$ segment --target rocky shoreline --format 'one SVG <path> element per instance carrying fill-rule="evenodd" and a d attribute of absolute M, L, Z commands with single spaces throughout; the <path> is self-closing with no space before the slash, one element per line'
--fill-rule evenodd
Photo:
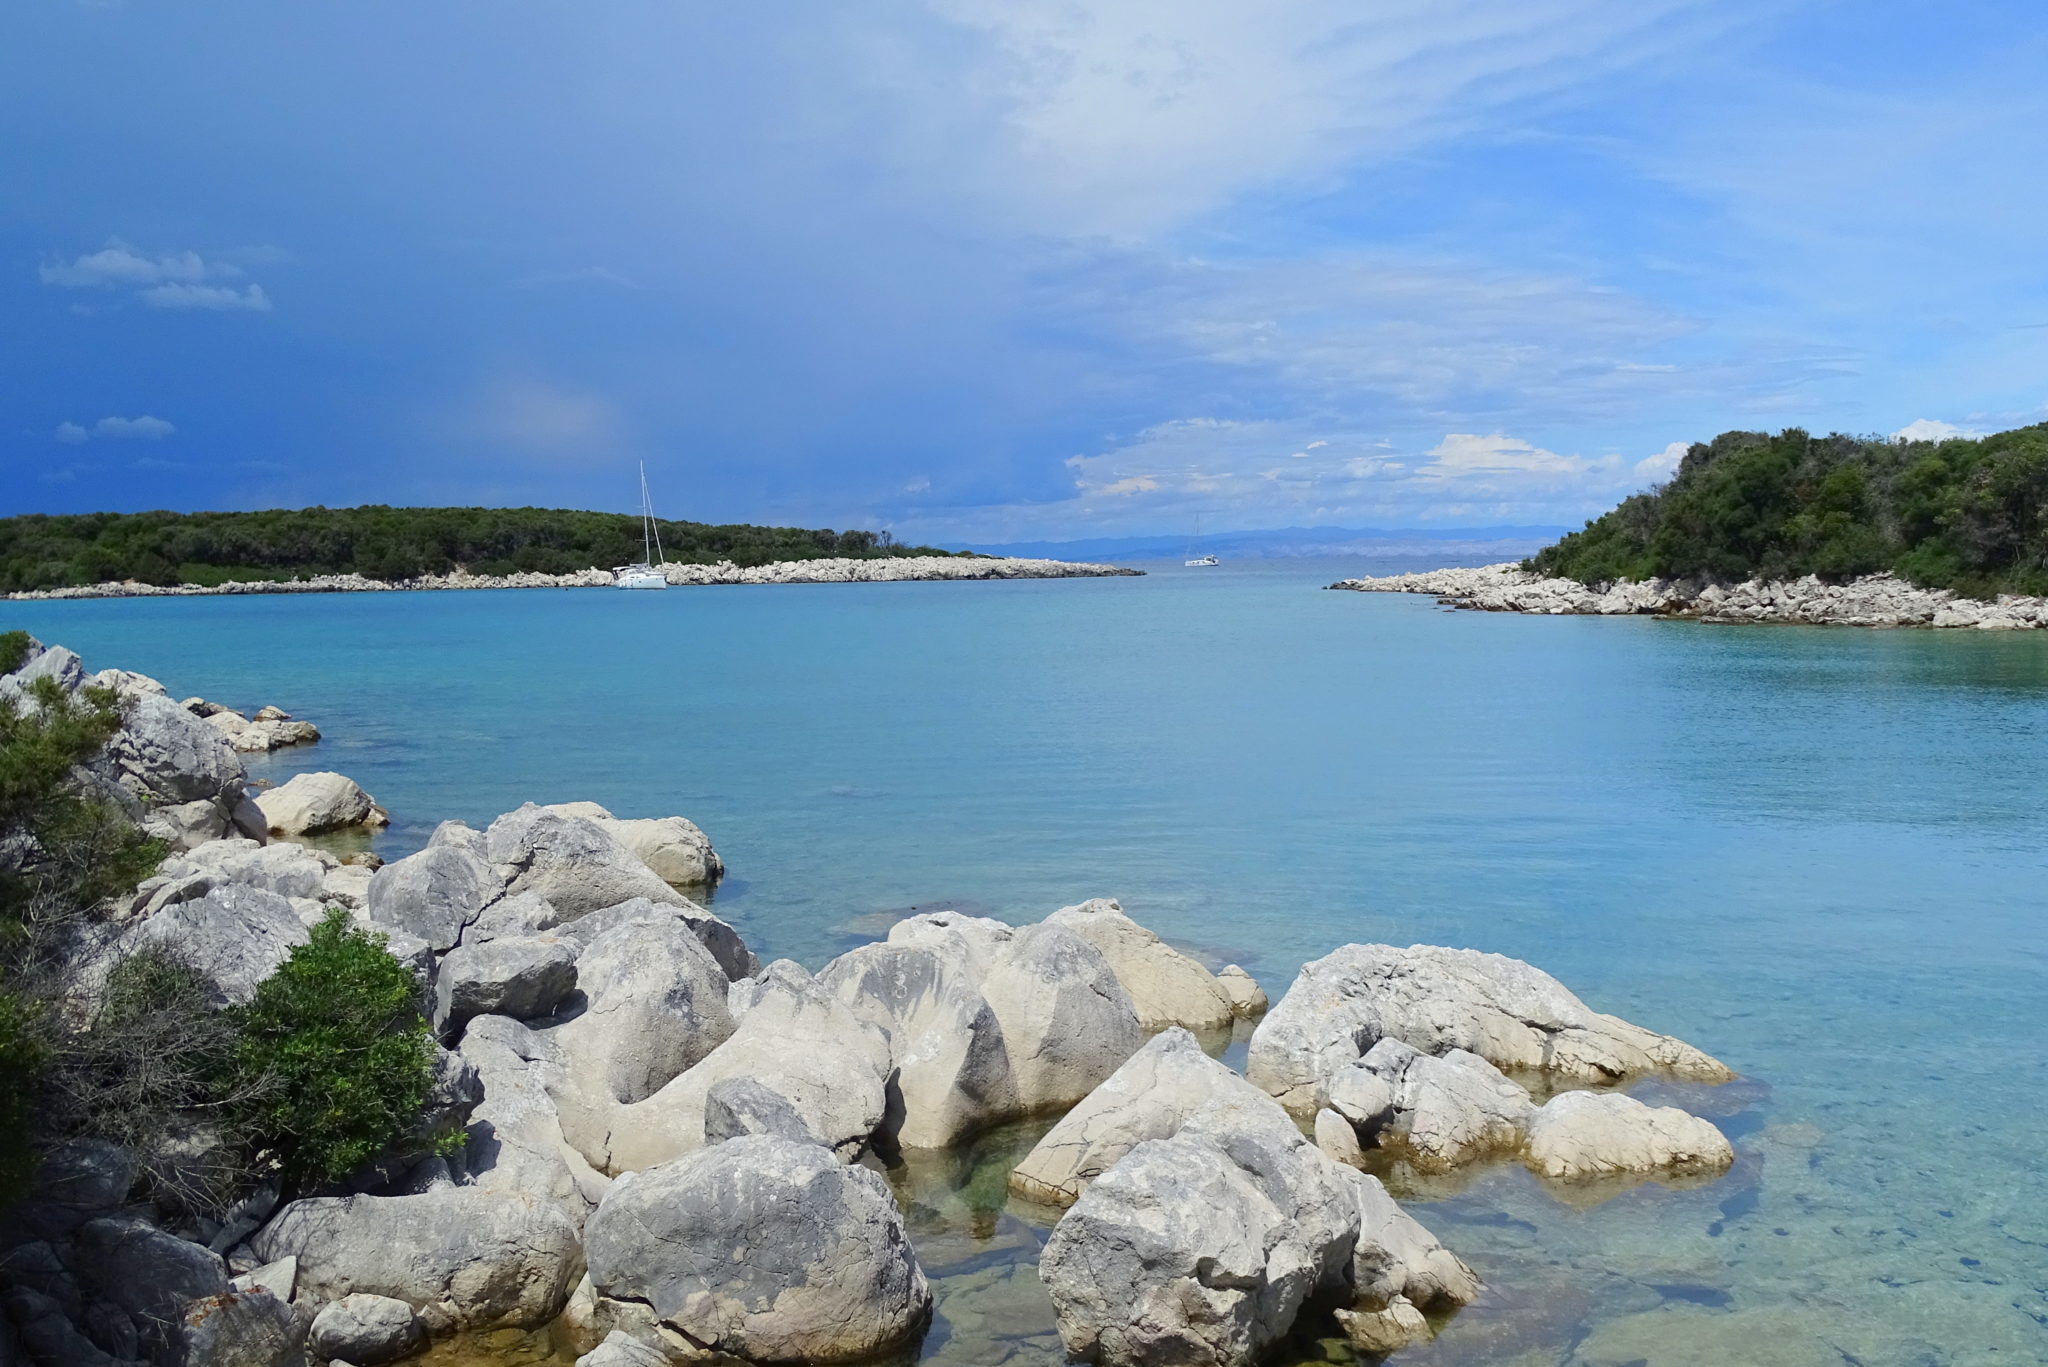
<path fill-rule="evenodd" d="M 1429 594 L 1451 608 L 1544 615 L 1650 615 L 1715 623 L 1759 623 L 1907 628 L 2014 630 L 2048 628 L 2048 598 L 2004 595 L 1994 602 L 1962 598 L 1948 591 L 1919 588 L 1891 574 L 1873 575 L 1834 585 L 1812 577 L 1791 581 L 1753 581 L 1727 586 L 1655 579 L 1594 588 L 1569 579 L 1549 578 L 1504 564 L 1342 580 L 1326 587 L 1338 590 Z"/>
<path fill-rule="evenodd" d="M 758 959 L 735 928 L 692 897 L 725 871 L 706 834 L 680 815 L 623 819 L 592 803 L 523 806 L 478 829 L 450 820 L 404 859 L 339 858 L 288 837 L 386 820 L 381 806 L 342 774 L 301 774 L 281 787 L 254 791 L 230 736 L 141 674 L 85 671 L 71 651 L 37 645 L 0 691 L 21 698 L 32 680 L 115 689 L 127 701 L 123 729 L 80 782 L 153 823 L 176 849 L 81 949 L 101 963 L 146 946 L 201 971 L 227 1004 L 245 1002 L 337 907 L 413 974 L 436 1045 L 426 1151 L 394 1147 L 343 1182 L 305 1191 L 262 1186 L 220 1219 L 148 1196 L 132 1152 L 86 1137 L 52 1152 L 32 1196 L 0 1214 L 0 1359 L 57 1367 L 375 1367 L 459 1336 L 541 1331 L 582 1367 L 899 1361 L 932 1323 L 934 1296 L 888 1173 L 1027 1117 L 1058 1118 L 1007 1178 L 1051 1230 L 1037 1266 L 1066 1353 L 1101 1367 L 1247 1367 L 1305 1323 L 1371 1356 L 1420 1342 L 1481 1294 L 1481 1276 L 1414 1219 L 1367 1169 L 1429 1173 L 1514 1161 L 1563 1191 L 1714 1179 L 1734 1161 L 1729 1140 L 1707 1119 L 1627 1095 L 1636 1081 L 1728 1082 L 1732 1070 L 1691 1045 L 1595 1010 L 1531 964 L 1466 948 L 1348 944 L 1305 966 L 1276 1004 L 1236 965 L 1212 971 L 1100 897 L 1021 926 L 947 910 L 912 915 L 817 970 Z M 1203 1049 L 1232 1032 L 1249 1041 L 1243 1074 Z"/>
<path fill-rule="evenodd" d="M 826 558 L 742 567 L 728 561 L 711 564 L 669 564 L 664 568 L 670 586 L 695 586 L 993 580 L 1141 576 L 1144 571 L 1109 565 L 1040 559 L 970 558 L 914 556 L 876 559 Z M 496 577 L 462 572 L 394 581 L 377 580 L 353 573 L 287 581 L 231 581 L 215 586 L 190 585 L 157 586 L 131 581 L 10 593 L 11 600 L 46 600 L 225 595 L 612 587 L 613 571 L 594 568 L 560 575 L 526 572 Z"/>

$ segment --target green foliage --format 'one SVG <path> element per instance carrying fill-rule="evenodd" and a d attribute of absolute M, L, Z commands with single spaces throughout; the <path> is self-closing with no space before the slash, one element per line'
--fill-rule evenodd
<path fill-rule="evenodd" d="M 344 911 L 333 909 L 246 1005 L 228 1012 L 238 1034 L 224 1075 L 226 1089 L 250 1095 L 249 1114 L 257 1140 L 275 1153 L 289 1181 L 342 1178 L 411 1132 L 432 1084 L 433 1046 L 419 1006 L 419 987 L 410 970 L 386 952 L 383 937 L 355 928 Z"/>
<path fill-rule="evenodd" d="M 27 662 L 37 643 L 26 631 L 13 630 L 0 634 L 0 674 L 11 673 Z"/>
<path fill-rule="evenodd" d="M 566 572 L 638 562 L 644 547 L 638 518 L 617 513 L 530 509 L 364 507 L 240 512 L 32 515 L 0 519 L 0 590 L 9 592 L 133 579 L 150 584 L 217 584 L 226 580 L 283 580 L 348 571 L 387 581 L 465 569 L 479 573 Z M 931 548 L 898 546 L 887 532 L 814 530 L 679 522 L 657 523 L 666 559 L 706 564 L 728 559 L 743 566 L 828 557 L 876 558 L 948 552 Z"/>
<path fill-rule="evenodd" d="M 1973 440 L 1901 442 L 1834 435 L 1819 439 L 1795 428 L 1778 434 L 1731 432 L 1691 448 L 1667 486 L 1634 497 L 1524 562 L 1530 569 L 1591 584 L 1656 577 L 1726 582 L 1816 575 L 1833 582 L 1888 569 L 1919 585 L 1987 597 L 2003 592 L 2048 593 L 2048 423 Z"/>
<path fill-rule="evenodd" d="M 34 1174 L 36 1157 L 32 1126 L 41 1109 L 40 1097 L 48 1064 L 45 1016 L 35 1005 L 10 992 L 0 991 L 0 1207 L 23 1194 Z"/>

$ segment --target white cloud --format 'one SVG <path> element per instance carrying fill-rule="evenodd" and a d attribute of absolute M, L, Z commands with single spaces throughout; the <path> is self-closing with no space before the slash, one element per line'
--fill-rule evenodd
<path fill-rule="evenodd" d="M 252 284 L 241 290 L 229 286 L 177 283 L 168 283 L 139 291 L 136 297 L 149 306 L 164 309 L 199 309 L 203 310 L 267 312 L 272 310 L 272 303 L 260 285 Z"/>
<path fill-rule="evenodd" d="M 151 415 L 142 415 L 133 418 L 114 416 L 101 417 L 89 428 L 76 422 L 64 421 L 53 432 L 54 439 L 66 445 L 80 445 L 92 440 L 133 440 L 156 441 L 173 435 L 177 430 L 171 422 Z"/>
<path fill-rule="evenodd" d="M 114 237 L 102 249 L 67 259 L 46 261 L 37 269 L 41 282 L 54 288 L 105 292 L 126 291 L 145 305 L 160 309 L 268 312 L 274 306 L 260 284 L 238 286 L 219 282 L 239 280 L 246 272 L 229 260 L 205 258 L 190 250 L 149 255 Z M 258 252 L 267 259 L 274 259 L 274 253 Z"/>
<path fill-rule="evenodd" d="M 1659 452 L 1637 462 L 1633 468 L 1635 475 L 1646 487 L 1666 481 L 1675 474 L 1680 462 L 1690 447 L 1690 443 L 1674 440 Z"/>
<path fill-rule="evenodd" d="M 1593 464 L 1579 457 L 1561 456 L 1522 440 L 1497 433 L 1484 437 L 1474 434 L 1449 434 L 1427 453 L 1433 461 L 1417 470 L 1421 478 L 1440 480 L 1519 474 L 1572 475 L 1585 473 Z"/>
<path fill-rule="evenodd" d="M 1910 442 L 1941 441 L 1956 438 L 1977 438 L 1986 434 L 1981 431 L 1967 429 L 1948 422 L 1923 418 L 1916 420 L 1891 434 L 1893 440 Z"/>
<path fill-rule="evenodd" d="M 436 424 L 447 437 L 487 448 L 508 448 L 530 456 L 571 461 L 589 457 L 614 457 L 623 443 L 623 425 L 618 406 L 606 396 L 552 381 L 526 376 L 498 378 L 444 412 Z"/>

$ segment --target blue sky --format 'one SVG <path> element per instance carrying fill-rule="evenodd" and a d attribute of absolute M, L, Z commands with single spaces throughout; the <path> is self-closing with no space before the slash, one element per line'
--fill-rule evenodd
<path fill-rule="evenodd" d="M 369 0 L 293 6 L 270 0 L 14 0 L 0 20 L 0 512 L 445 502 L 631 508 L 643 459 L 665 516 L 886 528 L 919 540 L 1012 540 L 1299 524 L 1417 526 L 1574 522 L 1659 477 L 1682 444 L 1734 427 L 1975 432 L 2048 418 L 2048 14 L 2038 3 L 1607 0 L 915 0 L 716 6 L 661 0 Z"/>

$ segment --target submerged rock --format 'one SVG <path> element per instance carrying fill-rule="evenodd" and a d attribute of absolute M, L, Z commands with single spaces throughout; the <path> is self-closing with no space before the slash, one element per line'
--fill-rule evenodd
<path fill-rule="evenodd" d="M 874 1172 L 841 1164 L 823 1148 L 768 1135 L 750 1135 L 616 1181 L 586 1229 L 590 1278 L 604 1300 L 642 1304 L 651 1312 L 650 1333 L 692 1355 L 723 1354 L 753 1362 L 854 1363 L 906 1343 L 924 1329 L 932 1298 L 886 1184 Z"/>
<path fill-rule="evenodd" d="M 1552 977 L 1521 961 L 1476 951 L 1428 946 L 1349 945 L 1307 965 L 1253 1034 L 1247 1071 L 1249 1078 L 1303 1117 L 1314 1114 L 1319 1087 L 1383 1039 L 1395 1039 L 1431 1055 L 1465 1049 L 1505 1072 L 1527 1072 L 1560 1083 L 1598 1083 L 1661 1075 L 1716 1083 L 1733 1077 L 1729 1069 L 1693 1046 L 1590 1009 Z"/>

